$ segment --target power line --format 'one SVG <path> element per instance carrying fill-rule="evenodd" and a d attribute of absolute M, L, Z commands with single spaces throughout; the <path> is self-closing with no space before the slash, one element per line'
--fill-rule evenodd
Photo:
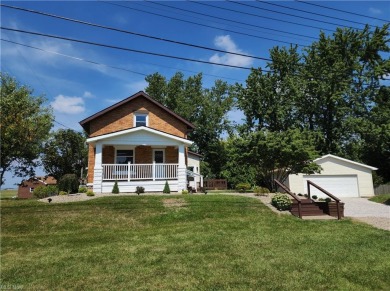
<path fill-rule="evenodd" d="M 268 30 L 270 31 L 274 31 L 283 33 L 291 35 L 295 35 L 298 36 L 312 39 L 316 39 L 317 38 L 313 37 L 296 33 L 283 31 L 282 30 L 274 29 L 267 27 L 260 26 L 258 25 L 250 24 L 225 18 L 219 17 L 212 15 L 181 8 L 176 7 L 165 4 L 160 3 L 162 2 L 158 2 L 146 1 L 149 3 L 162 6 L 171 8 L 177 10 L 184 11 L 212 18 L 213 19 L 218 19 L 226 21 L 230 23 L 232 22 L 248 26 L 255 27 Z M 198 2 L 194 2 L 194 3 L 202 5 L 210 5 L 208 4 L 200 3 Z"/>
<path fill-rule="evenodd" d="M 131 70 L 125 68 L 108 65 L 94 61 L 85 59 L 78 57 L 68 55 L 52 51 L 45 50 L 41 48 L 16 42 L 10 40 L 0 39 L 2 41 L 22 46 L 29 48 L 34 49 L 48 53 L 54 54 L 65 57 L 84 62 L 90 63 L 96 65 L 103 66 L 114 69 L 125 71 L 136 74 L 144 76 L 149 76 L 146 74 L 142 73 Z M 203 75 L 208 76 L 215 77 L 223 79 L 228 79 L 242 82 L 243 80 L 232 78 L 221 76 L 204 73 L 202 73 Z M 164 67 L 172 69 L 177 70 L 177 68 L 170 67 L 162 65 L 152 64 L 151 65 Z M 180 71 L 185 71 L 197 74 L 200 72 L 198 72 L 184 69 L 180 69 Z M 151 63 L 147 63 L 145 64 L 149 64 Z"/>
<path fill-rule="evenodd" d="M 287 44 L 291 44 L 291 42 L 284 41 L 276 39 L 265 37 L 263 37 L 256 35 L 246 33 L 232 30 L 224 28 L 222 29 L 218 27 L 213 26 L 199 23 L 191 21 L 160 14 L 136 8 L 123 5 L 116 3 L 104 1 L 100 0 L 100 2 L 107 4 L 124 8 L 152 15 L 161 17 L 191 24 L 198 26 L 205 27 L 217 30 L 223 30 L 223 31 L 236 34 L 254 38 L 268 40 Z M 300 44 L 295 42 L 292 44 L 295 44 L 299 46 L 306 47 L 306 45 Z M 254 29 L 250 29 L 252 30 L 260 32 L 260 31 Z M 142 4 L 136 3 L 140 6 Z M 286 33 L 288 32 L 283 32 Z"/>
<path fill-rule="evenodd" d="M 291 9 L 290 10 L 303 12 L 309 14 L 315 15 L 332 19 L 335 19 L 343 21 L 357 24 L 362 25 L 366 25 L 366 23 L 359 22 L 342 18 L 334 17 L 336 16 L 331 16 L 323 14 L 296 8 L 289 7 L 284 5 L 269 2 L 260 0 L 255 0 L 260 3 L 265 4 L 280 7 L 287 9 Z"/>
<path fill-rule="evenodd" d="M 362 17 L 378 20 L 386 22 L 390 22 L 390 20 L 383 19 L 375 17 L 365 15 L 348 11 L 343 10 L 335 8 L 329 7 L 322 5 L 309 2 L 298 0 L 294 0 L 297 2 L 303 3 L 307 5 L 310 5 L 323 8 L 326 9 L 340 12 L 345 13 Z"/>
<path fill-rule="evenodd" d="M 239 11 L 236 10 L 223 7 L 216 6 L 208 3 L 192 1 L 191 0 L 187 0 L 187 1 L 198 4 L 199 5 L 216 8 L 222 10 L 229 11 L 237 13 L 256 17 L 266 19 L 292 24 L 300 26 L 308 27 L 327 31 L 333 32 L 333 30 L 323 28 L 315 26 L 288 21 L 266 16 L 263 16 L 247 12 Z M 236 4 L 247 6 L 254 8 L 261 9 L 262 11 L 262 8 L 261 8 L 240 2 L 233 2 Z"/>
<path fill-rule="evenodd" d="M 70 38 L 53 35 L 45 34 L 41 33 L 22 30 L 5 27 L 0 27 L 2 29 L 9 31 L 18 32 L 28 34 L 41 36 L 58 39 L 81 43 L 86 44 L 114 49 L 132 52 L 137 53 L 150 55 L 162 57 L 175 59 L 206 64 L 213 65 L 221 66 L 240 69 L 251 70 L 250 67 L 239 66 L 226 64 L 200 60 L 183 57 L 176 56 L 158 53 L 139 50 L 104 44 L 88 41 Z"/>
<path fill-rule="evenodd" d="M 118 32 L 129 34 L 151 39 L 172 43 L 191 47 L 203 49 L 217 52 L 240 56 L 257 59 L 270 61 L 269 58 L 258 57 L 246 54 L 236 52 L 232 52 L 199 45 L 187 43 L 169 39 L 162 38 L 154 36 L 138 33 L 126 30 L 119 29 L 88 22 L 80 20 L 74 19 L 52 14 L 47 13 L 33 10 L 4 4 L 0 4 L 2 6 L 8 8 L 27 12 L 45 16 L 63 20 L 77 23 L 90 26 Z"/>

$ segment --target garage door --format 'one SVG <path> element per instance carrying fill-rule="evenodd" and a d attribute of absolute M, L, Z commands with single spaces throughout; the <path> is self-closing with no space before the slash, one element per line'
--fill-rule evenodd
<path fill-rule="evenodd" d="M 307 179 L 318 185 L 332 194 L 339 198 L 344 197 L 359 197 L 359 192 L 358 187 L 357 176 L 355 175 L 323 175 L 319 176 L 303 176 L 305 193 L 307 193 Z M 319 197 L 326 198 L 327 196 L 312 186 L 310 186 L 311 195 L 316 195 Z"/>

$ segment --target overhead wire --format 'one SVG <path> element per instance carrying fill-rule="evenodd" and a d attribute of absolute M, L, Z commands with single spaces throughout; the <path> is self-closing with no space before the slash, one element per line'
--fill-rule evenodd
<path fill-rule="evenodd" d="M 382 21 L 386 22 L 390 22 L 390 20 L 388 20 L 371 16 L 366 15 L 353 12 L 339 9 L 322 5 L 316 3 L 299 0 L 294 0 L 297 2 L 303 3 L 307 5 L 310 5 L 334 11 L 336 11 L 349 14 L 352 15 L 368 18 Z"/>
<path fill-rule="evenodd" d="M 251 16 L 264 19 L 268 19 L 280 22 L 292 24 L 300 26 L 323 30 L 332 32 L 333 30 L 319 27 L 306 24 L 299 23 L 291 21 L 279 19 L 277 18 L 255 14 L 248 12 L 239 11 L 234 9 L 227 8 L 214 5 L 208 3 L 189 0 L 187 0 L 188 2 L 195 3 L 199 5 L 216 8 L 222 10 L 233 12 L 237 13 Z M 247 6 L 254 8 L 258 8 L 261 9 L 261 8 L 240 2 L 233 2 L 236 4 Z"/>
<path fill-rule="evenodd" d="M 261 3 L 278 7 L 280 7 L 291 10 L 296 11 L 302 12 L 308 14 L 315 15 L 327 18 L 340 20 L 343 21 L 361 25 L 366 25 L 366 23 L 364 23 L 347 19 L 343 18 L 340 18 L 335 16 L 331 16 L 319 13 L 313 11 L 309 11 L 297 8 L 295 8 L 279 4 L 273 3 L 275 2 L 271 2 L 260 0 L 256 0 L 256 1 Z"/>
<path fill-rule="evenodd" d="M 132 70 L 126 69 L 126 68 L 109 65 L 108 65 L 98 62 L 73 56 L 52 51 L 47 50 L 33 46 L 16 42 L 15 41 L 7 40 L 1 38 L 0 40 L 6 42 L 37 50 L 47 53 L 55 54 L 61 56 L 65 57 L 84 62 L 90 63 L 96 65 L 102 66 L 118 70 L 126 71 L 132 73 L 144 76 L 148 76 L 148 74 L 143 73 Z M 226 79 L 238 81 L 245 81 L 243 80 L 237 79 L 223 76 L 215 75 L 212 74 L 202 73 L 202 75 L 220 78 L 222 79 Z M 144 63 L 156 66 L 164 67 L 176 70 L 179 68 L 175 68 L 158 64 Z M 184 69 L 180 69 L 180 71 L 185 71 L 197 74 L 200 73 L 195 71 Z"/>
<path fill-rule="evenodd" d="M 127 51 L 142 54 L 152 55 L 155 56 L 175 59 L 206 64 L 220 66 L 233 68 L 240 69 L 251 70 L 250 67 L 239 66 L 233 65 L 202 60 L 176 56 L 159 53 L 140 50 L 111 45 L 99 43 L 83 40 L 65 37 L 54 35 L 35 32 L 17 29 L 6 27 L 1 26 L 0 29 L 10 31 L 23 33 L 33 35 L 41 36 L 58 39 L 70 41 L 80 43 L 113 49 Z"/>
<path fill-rule="evenodd" d="M 330 22 L 329 21 L 321 20 L 303 16 L 295 15 L 290 13 L 278 11 L 270 9 L 260 7 L 252 5 L 241 3 L 243 2 L 239 2 L 230 0 L 225 0 L 225 1 L 237 4 L 246 6 L 260 10 L 262 10 L 274 13 L 279 14 L 285 15 L 302 19 L 318 22 L 322 23 L 327 24 L 344 27 L 348 27 L 348 26 L 343 24 Z M 255 1 L 262 3 L 263 3 L 263 1 L 257 0 Z M 361 29 L 359 28 L 353 27 L 353 28 L 357 29 Z M 323 28 L 322 28 L 323 30 L 325 29 Z"/>
<path fill-rule="evenodd" d="M 288 32 L 276 29 L 274 29 L 267 27 L 256 25 L 234 20 L 221 17 L 218 17 L 218 16 L 200 12 L 182 8 L 180 8 L 173 6 L 165 4 L 166 3 L 151 1 L 146 1 L 144 2 L 151 3 L 157 5 L 171 8 L 177 10 L 184 11 L 199 15 L 205 16 L 214 19 L 218 19 L 226 21 L 229 23 L 237 23 L 243 25 L 260 28 L 265 29 L 269 31 L 273 31 L 285 33 L 290 35 L 294 35 L 298 36 L 312 39 L 316 39 L 317 38 L 311 36 L 299 34 L 298 33 Z M 202 3 L 196 2 L 192 2 L 202 5 L 211 5 L 209 4 Z"/>
<path fill-rule="evenodd" d="M 226 28 L 222 28 L 209 25 L 195 22 L 178 18 L 157 13 L 143 10 L 138 8 L 130 7 L 125 5 L 106 1 L 100 0 L 98 1 L 106 4 L 120 7 L 140 12 L 169 19 L 173 20 L 187 23 L 192 24 L 198 26 L 209 28 L 221 31 L 222 30 L 226 32 L 237 34 L 258 39 L 261 39 L 273 41 L 281 43 L 290 44 L 295 44 L 303 47 L 308 46 L 300 43 L 284 41 L 276 39 L 260 36 L 242 32 L 233 30 Z M 316 39 L 316 38 L 306 36 L 309 38 Z M 274 29 L 266 28 L 269 30 L 273 30 Z M 141 5 L 142 4 L 136 3 L 137 5 Z M 259 32 L 258 30 L 250 29 Z M 287 32 L 282 32 L 285 33 L 289 33 Z"/>
<path fill-rule="evenodd" d="M 213 48 L 205 46 L 188 43 L 149 35 L 144 34 L 126 30 L 116 28 L 93 23 L 71 18 L 39 11 L 9 5 L 5 4 L 0 4 L 0 6 L 8 8 L 31 13 L 45 16 L 81 24 L 99 28 L 117 32 L 129 34 L 137 36 L 151 39 L 176 44 L 201 49 L 223 53 L 251 58 L 270 61 L 270 59 L 241 53 L 237 52 L 233 52 L 220 49 Z"/>

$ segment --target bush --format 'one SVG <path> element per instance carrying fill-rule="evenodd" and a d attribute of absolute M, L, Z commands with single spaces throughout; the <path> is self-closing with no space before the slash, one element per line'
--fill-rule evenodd
<path fill-rule="evenodd" d="M 240 183 L 236 185 L 236 190 L 238 190 L 238 192 L 243 193 L 244 193 L 250 190 L 251 189 L 251 185 L 248 183 Z"/>
<path fill-rule="evenodd" d="M 67 195 L 68 193 L 64 191 L 60 191 L 59 194 L 60 195 Z"/>
<path fill-rule="evenodd" d="M 64 191 L 70 194 L 77 193 L 79 188 L 79 181 L 76 175 L 74 174 L 67 174 L 60 178 L 58 185 L 58 187 L 60 191 Z"/>
<path fill-rule="evenodd" d="M 163 191 L 163 193 L 169 194 L 170 192 L 170 188 L 168 182 L 169 181 L 166 181 Z"/>
<path fill-rule="evenodd" d="M 87 190 L 86 195 L 89 196 L 95 196 L 94 192 L 91 190 Z"/>
<path fill-rule="evenodd" d="M 37 187 L 36 187 L 33 192 L 33 195 L 38 198 L 41 199 L 47 197 L 53 196 L 58 194 L 58 190 L 57 186 L 52 185 L 46 186 L 42 185 Z"/>
<path fill-rule="evenodd" d="M 329 203 L 330 202 L 332 201 L 331 198 L 327 197 L 326 199 L 325 197 L 325 202 Z"/>
<path fill-rule="evenodd" d="M 119 193 L 119 189 L 117 181 L 115 181 L 112 191 L 113 194 L 118 194 Z"/>
<path fill-rule="evenodd" d="M 291 208 L 292 202 L 290 198 L 285 194 L 277 193 L 272 199 L 272 205 L 276 207 L 279 211 L 288 210 Z"/>
<path fill-rule="evenodd" d="M 268 193 L 270 193 L 269 189 L 265 187 L 257 186 L 256 185 L 253 189 L 253 190 L 255 194 L 255 196 L 266 195 Z"/>
<path fill-rule="evenodd" d="M 183 188 L 182 193 L 184 195 L 185 195 L 189 193 L 189 191 L 188 190 L 184 190 Z"/>
<path fill-rule="evenodd" d="M 81 193 L 86 193 L 88 189 L 84 186 L 83 186 L 79 187 L 79 188 L 78 192 Z"/>
<path fill-rule="evenodd" d="M 136 189 L 135 193 L 139 194 L 138 195 L 145 192 L 145 188 L 141 186 L 137 186 Z"/>
<path fill-rule="evenodd" d="M 312 198 L 312 199 L 317 200 L 318 196 L 317 195 L 313 195 Z"/>

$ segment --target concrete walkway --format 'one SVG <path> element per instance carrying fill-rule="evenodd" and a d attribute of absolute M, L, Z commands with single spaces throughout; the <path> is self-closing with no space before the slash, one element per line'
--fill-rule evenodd
<path fill-rule="evenodd" d="M 367 223 L 375 227 L 387 230 L 390 230 L 390 206 L 370 201 L 366 198 L 342 198 L 341 200 L 345 203 L 344 208 L 344 213 L 345 217 L 350 217 L 357 220 Z"/>

